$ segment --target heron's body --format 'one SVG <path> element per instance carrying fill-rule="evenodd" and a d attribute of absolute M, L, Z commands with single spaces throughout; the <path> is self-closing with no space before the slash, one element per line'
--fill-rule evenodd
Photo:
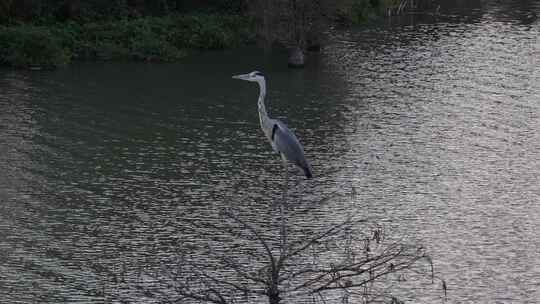
<path fill-rule="evenodd" d="M 266 83 L 264 77 L 257 71 L 251 73 L 242 75 L 234 76 L 233 78 L 250 81 L 254 81 L 259 84 L 260 92 L 258 102 L 258 109 L 261 128 L 269 141 L 274 151 L 280 154 L 283 160 L 286 160 L 292 162 L 303 170 L 306 177 L 311 179 L 312 175 L 312 170 L 310 165 L 305 156 L 304 149 L 295 135 L 284 123 L 276 119 L 270 118 L 267 113 L 264 102 L 266 94 Z"/>

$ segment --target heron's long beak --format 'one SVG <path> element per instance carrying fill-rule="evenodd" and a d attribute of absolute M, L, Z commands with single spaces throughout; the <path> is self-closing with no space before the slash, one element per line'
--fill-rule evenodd
<path fill-rule="evenodd" d="M 234 79 L 247 80 L 249 76 L 249 74 L 239 74 L 241 75 L 235 75 L 231 77 Z"/>

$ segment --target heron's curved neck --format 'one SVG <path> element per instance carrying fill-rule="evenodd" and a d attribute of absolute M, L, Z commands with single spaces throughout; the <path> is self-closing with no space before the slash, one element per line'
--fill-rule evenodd
<path fill-rule="evenodd" d="M 264 101 L 265 101 L 266 91 L 266 84 L 264 79 L 257 81 L 259 85 L 260 91 L 258 102 L 258 109 L 261 121 L 268 119 L 268 114 L 267 114 Z"/>

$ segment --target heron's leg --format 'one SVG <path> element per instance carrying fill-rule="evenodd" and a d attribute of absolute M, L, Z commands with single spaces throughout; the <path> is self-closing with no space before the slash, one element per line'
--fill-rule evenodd
<path fill-rule="evenodd" d="M 288 184 L 288 170 L 287 161 L 283 155 L 282 153 L 282 159 L 284 170 L 284 188 L 282 192 L 282 205 L 287 205 Z"/>
<path fill-rule="evenodd" d="M 284 188 L 282 192 L 282 200 L 280 204 L 279 203 L 281 221 L 280 226 L 281 242 L 281 246 L 282 254 L 286 252 L 287 235 L 286 232 L 286 225 L 285 208 L 287 204 L 288 181 L 288 172 L 287 161 L 284 155 L 281 154 L 282 159 L 284 168 Z"/>

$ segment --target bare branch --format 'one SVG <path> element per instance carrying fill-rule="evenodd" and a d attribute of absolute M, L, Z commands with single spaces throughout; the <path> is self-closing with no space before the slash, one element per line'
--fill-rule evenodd
<path fill-rule="evenodd" d="M 264 248 L 266 252 L 268 258 L 271 264 L 271 269 L 276 269 L 276 263 L 274 255 L 273 255 L 271 250 L 266 241 L 256 229 L 250 225 L 246 223 L 232 213 L 227 211 L 224 211 L 224 215 L 225 215 L 232 219 L 243 226 L 245 228 L 249 230 L 256 238 Z"/>

